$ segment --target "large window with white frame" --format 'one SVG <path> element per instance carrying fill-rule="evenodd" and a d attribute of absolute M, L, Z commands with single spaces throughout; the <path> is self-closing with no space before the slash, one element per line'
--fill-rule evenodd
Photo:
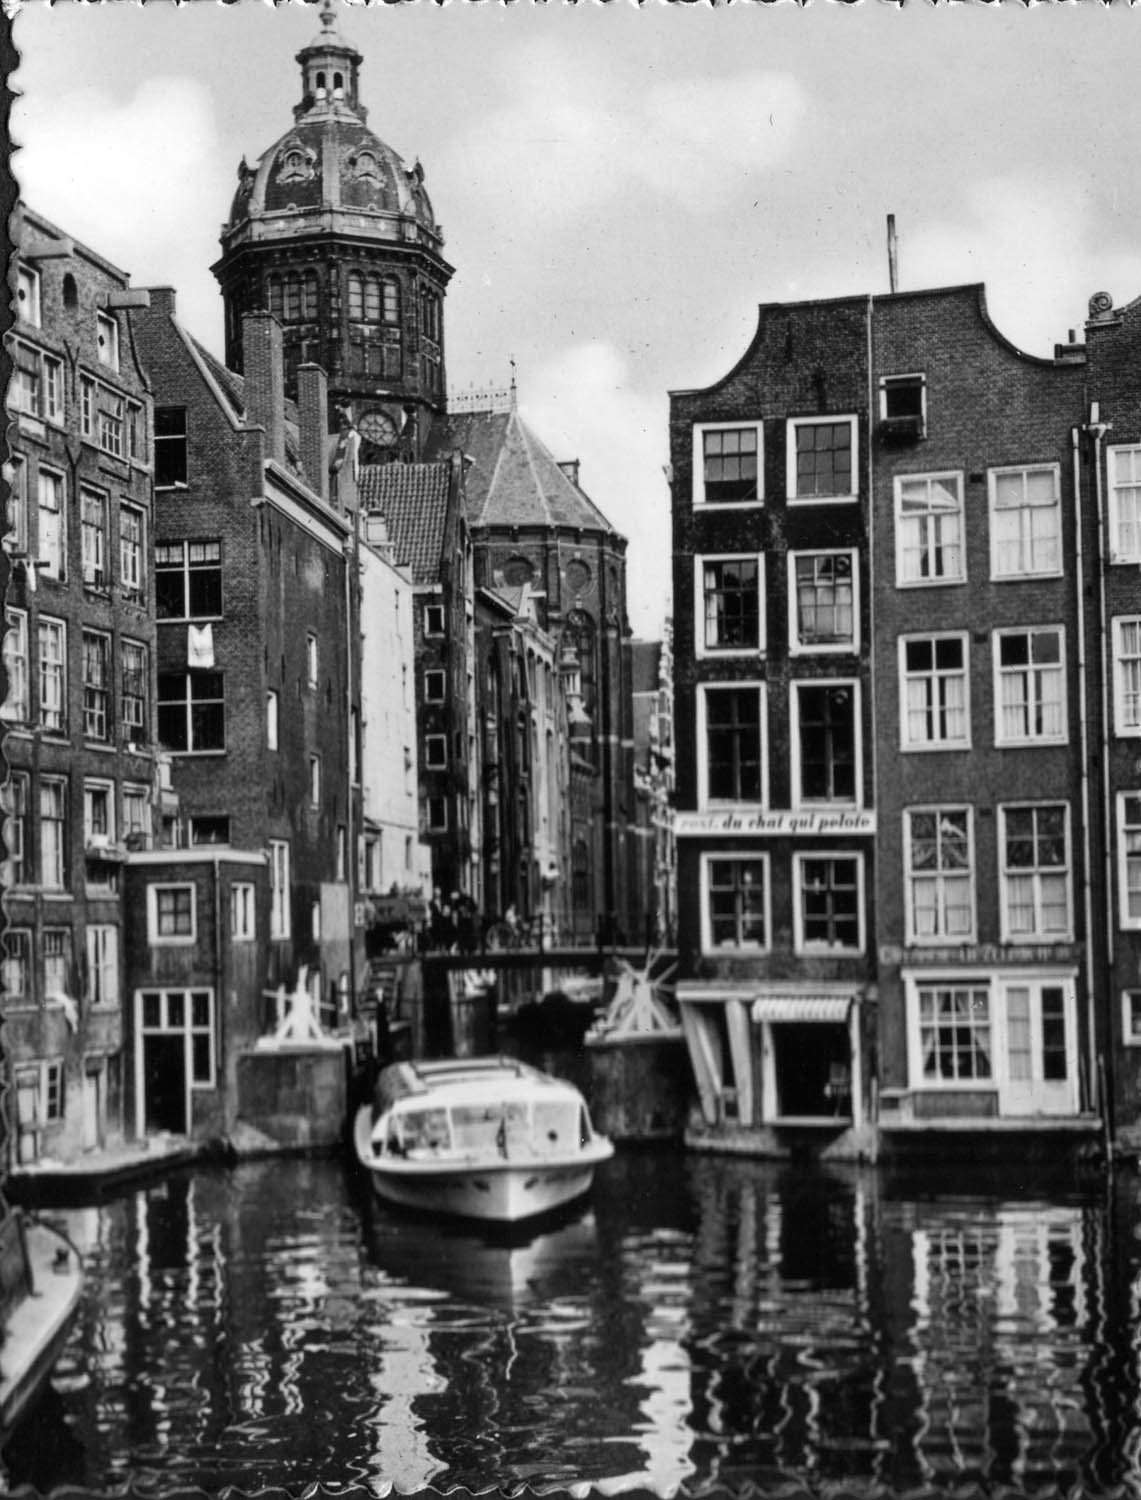
<path fill-rule="evenodd" d="M 97 312 L 96 317 L 96 331 L 97 353 L 99 363 L 112 371 L 118 371 L 120 362 L 119 337 L 119 327 L 116 318 L 109 313 Z"/>
<path fill-rule="evenodd" d="M 140 1050 L 145 1053 L 145 1038 L 149 1036 L 183 1037 L 185 1074 L 191 1089 L 214 1087 L 216 1082 L 216 1065 L 214 995 L 212 990 L 145 990 L 138 993 L 140 1038 L 144 1044 Z"/>
<path fill-rule="evenodd" d="M 84 845 L 90 849 L 104 849 L 115 843 L 115 808 L 114 785 L 109 781 L 87 780 L 84 784 Z"/>
<path fill-rule="evenodd" d="M 7 527 L 3 540 L 3 549 L 11 554 L 27 556 L 29 543 L 28 510 L 28 466 L 22 455 L 12 454 L 3 467 L 3 479 L 6 486 L 6 515 Z"/>
<path fill-rule="evenodd" d="M 43 966 L 43 997 L 46 1002 L 56 1001 L 62 997 L 71 997 L 74 992 L 72 981 L 72 930 L 65 927 L 45 927 L 42 936 Z"/>
<path fill-rule="evenodd" d="M 746 422 L 696 423 L 693 433 L 693 505 L 706 507 L 722 505 L 737 506 L 763 504 L 763 429 L 760 421 Z"/>
<path fill-rule="evenodd" d="M 3 836 L 6 854 L 2 868 L 3 874 L 2 884 L 6 888 L 18 887 L 32 882 L 34 869 L 30 836 L 29 798 L 30 778 L 26 772 L 11 771 L 5 784 L 0 785 L 0 809 L 3 813 Z"/>
<path fill-rule="evenodd" d="M 960 471 L 897 476 L 894 481 L 896 522 L 896 582 L 899 587 L 962 582 L 966 577 L 966 555 L 964 541 L 963 475 Z"/>
<path fill-rule="evenodd" d="M 39 797 L 39 865 L 40 885 L 47 890 L 64 890 L 68 884 L 68 798 L 69 786 L 65 777 L 41 777 Z"/>
<path fill-rule="evenodd" d="M 1112 622 L 1113 712 L 1114 731 L 1117 736 L 1141 736 L 1141 615 L 1128 617 L 1115 617 Z"/>
<path fill-rule="evenodd" d="M 1108 512 L 1110 536 L 1110 562 L 1115 563 L 1141 563 L 1141 444 L 1111 446 L 1107 450 L 1108 482 Z"/>
<path fill-rule="evenodd" d="M 1141 792 L 1120 792 L 1117 797 L 1117 824 L 1118 872 L 1120 899 L 1120 926 L 1125 929 L 1141 929 Z"/>
<path fill-rule="evenodd" d="M 39 577 L 63 580 L 66 576 L 66 516 L 64 475 L 41 466 L 38 472 L 38 544 L 33 565 L 36 569 Z"/>
<path fill-rule="evenodd" d="M 1068 940 L 1072 932 L 1072 912 L 1068 806 L 1061 803 L 1006 805 L 999 808 L 1002 940 L 1006 941 L 1047 940 Z"/>
<path fill-rule="evenodd" d="M 1062 528 L 1059 467 L 1056 463 L 992 469 L 988 473 L 990 508 L 991 576 L 995 579 L 1014 579 L 1026 577 L 1058 575 L 1062 569 Z"/>
<path fill-rule="evenodd" d="M 138 403 L 130 402 L 116 389 L 88 375 L 81 374 L 79 378 L 80 404 L 80 426 L 82 436 L 112 457 L 144 459 L 145 453 L 131 450 L 141 444 L 142 410 Z"/>
<path fill-rule="evenodd" d="M 197 935 L 196 912 L 196 892 L 193 883 L 151 883 L 147 888 L 148 943 L 157 946 L 192 945 Z"/>
<path fill-rule="evenodd" d="M 858 649 L 858 577 L 857 554 L 853 549 L 789 553 L 790 650 L 794 653 L 851 652 Z"/>
<path fill-rule="evenodd" d="M 697 654 L 701 656 L 758 653 L 765 649 L 764 612 L 764 561 L 760 554 L 698 556 L 695 560 L 696 616 L 698 621 Z"/>
<path fill-rule="evenodd" d="M 762 951 L 770 946 L 770 914 L 769 861 L 767 855 L 720 854 L 706 853 L 701 856 L 701 890 L 702 948 L 706 953 L 739 950 Z"/>
<path fill-rule="evenodd" d="M 963 943 L 975 940 L 974 859 L 970 808 L 949 806 L 907 809 L 904 815 L 904 840 L 907 940 L 911 943 Z"/>
<path fill-rule="evenodd" d="M 271 839 L 269 843 L 270 865 L 270 938 L 277 940 L 288 939 L 291 935 L 291 902 L 290 845 L 288 840 Z"/>
<path fill-rule="evenodd" d="M 956 749 L 970 747 L 969 708 L 968 641 L 966 633 L 901 637 L 899 642 L 901 721 L 901 742 L 904 749 Z"/>
<path fill-rule="evenodd" d="M 33 267 L 22 262 L 18 262 L 16 268 L 16 287 L 15 312 L 17 320 L 39 329 L 42 325 L 41 277 L 40 272 Z"/>
<path fill-rule="evenodd" d="M 32 929 L 10 927 L 5 931 L 2 955 L 0 959 L 0 982 L 3 990 L 5 1009 L 30 1004 L 34 998 L 32 952 Z"/>
<path fill-rule="evenodd" d="M 864 951 L 864 927 L 863 862 L 859 853 L 797 852 L 793 857 L 795 943 L 798 953 L 858 954 Z"/>
<path fill-rule="evenodd" d="M 11 339 L 8 349 L 12 362 L 12 374 L 7 396 L 7 405 L 26 416 L 58 424 L 63 422 L 64 414 L 63 364 L 61 360 L 20 339 Z"/>
<path fill-rule="evenodd" d="M 158 673 L 158 733 L 161 744 L 173 752 L 183 754 L 204 754 L 224 751 L 226 747 L 224 674 L 216 671 L 191 670 L 182 672 Z"/>
<path fill-rule="evenodd" d="M 117 1006 L 119 999 L 118 942 L 118 928 L 110 924 L 90 924 L 86 930 L 86 954 L 85 999 L 91 1006 Z"/>
<path fill-rule="evenodd" d="M 145 570 L 144 514 L 139 508 L 124 503 L 119 506 L 119 582 L 124 593 L 133 596 L 140 596 L 145 590 Z"/>
<path fill-rule="evenodd" d="M 787 423 L 787 494 L 789 502 L 851 501 L 857 497 L 858 453 L 857 424 L 855 416 L 830 416 L 790 418 Z"/>
<path fill-rule="evenodd" d="M 963 980 L 926 982 L 916 986 L 916 1012 L 919 1064 L 919 1081 L 928 1085 L 970 1083 L 990 1080 L 993 1076 L 992 1006 L 989 982 Z"/>
<path fill-rule="evenodd" d="M 143 643 L 122 638 L 120 644 L 120 726 L 123 739 L 126 743 L 140 745 L 147 743 L 149 718 L 149 673 L 147 647 Z"/>
<path fill-rule="evenodd" d="M 860 698 L 858 682 L 847 679 L 827 679 L 792 683 L 793 793 L 794 804 L 837 803 L 857 806 L 862 800 L 862 778 L 860 744 Z"/>
<path fill-rule="evenodd" d="M 253 941 L 256 935 L 256 889 L 254 883 L 236 881 L 230 887 L 230 934 L 233 941 Z"/>
<path fill-rule="evenodd" d="M 65 622 L 41 615 L 37 626 L 39 707 L 39 720 L 43 729 L 50 733 L 64 733 L 66 728 L 66 663 L 67 651 Z"/>
<path fill-rule="evenodd" d="M 765 794 L 765 689 L 762 683 L 751 682 L 728 685 L 703 685 L 698 692 L 698 736 L 699 780 L 702 804 L 764 803 Z"/>
<path fill-rule="evenodd" d="M 83 731 L 86 739 L 101 742 L 109 741 L 112 721 L 111 710 L 111 637 L 101 632 L 83 630 L 82 636 Z"/>
<path fill-rule="evenodd" d="M 155 546 L 155 596 L 158 619 L 188 619 L 219 618 L 223 612 L 222 569 L 222 544 L 216 538 L 171 542 L 158 542 Z"/>
<path fill-rule="evenodd" d="M 1067 739 L 1066 684 L 1064 665 L 1064 634 L 1061 627 L 1044 626 L 1025 629 L 1005 629 L 994 632 L 995 706 L 996 744 L 1002 746 L 1042 743 L 1063 744 Z"/>
<path fill-rule="evenodd" d="M 149 848 L 151 839 L 151 805 L 149 791 L 145 785 L 124 784 L 122 788 L 122 827 L 124 840 L 133 848 Z"/>
<path fill-rule="evenodd" d="M 0 707 L 0 718 L 11 724 L 26 724 L 30 717 L 30 701 L 28 616 L 26 611 L 10 608 L 5 610 L 6 627 L 3 644 L 3 661 L 7 678 L 7 693 Z"/>

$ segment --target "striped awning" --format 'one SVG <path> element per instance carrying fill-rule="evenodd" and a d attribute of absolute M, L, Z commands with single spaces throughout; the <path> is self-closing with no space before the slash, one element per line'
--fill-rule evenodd
<path fill-rule="evenodd" d="M 751 1010 L 752 1022 L 802 1022 L 845 1023 L 854 995 L 821 995 L 785 993 L 766 995 L 754 1000 Z"/>

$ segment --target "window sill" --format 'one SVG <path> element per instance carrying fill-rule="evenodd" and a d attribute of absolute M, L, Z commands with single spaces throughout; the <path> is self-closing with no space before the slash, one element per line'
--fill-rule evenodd
<path fill-rule="evenodd" d="M 895 587 L 899 590 L 923 590 L 938 587 L 947 587 L 964 586 L 968 581 L 966 575 L 941 577 L 924 579 L 912 579 L 902 580 L 897 575 Z"/>
<path fill-rule="evenodd" d="M 693 504 L 694 513 L 717 511 L 738 512 L 742 510 L 762 510 L 765 506 L 765 500 L 761 498 L 752 500 L 730 501 L 709 501 L 701 499 L 694 499 Z"/>
<path fill-rule="evenodd" d="M 903 743 L 900 747 L 902 753 L 911 754 L 925 754 L 949 752 L 954 753 L 969 752 L 972 748 L 970 741 L 960 742 L 941 742 L 925 744 L 915 744 Z"/>

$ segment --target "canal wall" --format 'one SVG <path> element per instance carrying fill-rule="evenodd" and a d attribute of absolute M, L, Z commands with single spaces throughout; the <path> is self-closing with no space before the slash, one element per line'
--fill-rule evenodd
<path fill-rule="evenodd" d="M 330 1150 L 342 1146 L 349 1105 L 349 1056 L 344 1046 L 297 1046 L 255 1049 L 240 1056 L 237 1069 L 238 1097 L 237 1117 L 229 1143 L 235 1153 L 242 1156 L 288 1151 Z"/>

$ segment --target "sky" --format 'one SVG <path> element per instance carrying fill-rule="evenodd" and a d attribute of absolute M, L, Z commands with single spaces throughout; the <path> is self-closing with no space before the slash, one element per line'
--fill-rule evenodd
<path fill-rule="evenodd" d="M 506 387 L 515 371 L 521 415 L 558 459 L 579 458 L 581 484 L 628 542 L 628 607 L 635 634 L 657 637 L 669 610 L 668 392 L 714 384 L 747 350 L 761 303 L 888 291 L 886 218 L 896 216 L 900 290 L 983 281 L 998 330 L 1029 353 L 1046 356 L 1085 320 L 1090 295 L 1104 289 L 1121 305 L 1141 294 L 1141 6 L 1085 0 L 1036 5 L 824 0 L 673 4 L 661 0 L 355 3 L 339 0 L 339 30 L 363 55 L 361 87 L 370 127 L 410 164 L 419 158 L 455 273 L 446 300 L 447 383 L 454 392 Z M 11 127 L 17 180 L 29 205 L 129 273 L 135 286 L 174 285 L 182 324 L 221 355 L 222 305 L 211 271 L 243 155 L 253 164 L 289 127 L 301 92 L 295 54 L 319 32 L 316 6 L 255 0 L 84 4 L 82 0 L 25 0 L 8 8 L 20 57 Z"/>

